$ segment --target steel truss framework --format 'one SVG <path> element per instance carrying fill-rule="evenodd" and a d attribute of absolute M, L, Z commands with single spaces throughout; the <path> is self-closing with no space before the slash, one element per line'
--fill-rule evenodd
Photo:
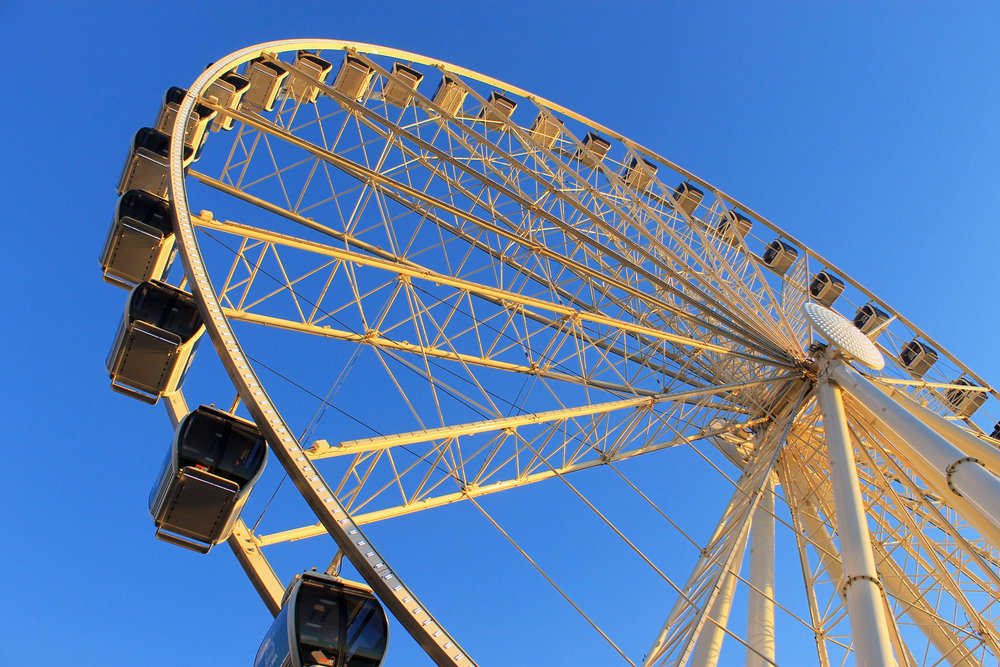
<path fill-rule="evenodd" d="M 848 316 L 869 301 L 892 317 L 872 338 L 890 365 L 870 377 L 890 392 L 921 403 L 992 449 L 977 421 L 951 412 L 946 392 L 964 378 L 996 400 L 994 389 L 878 298 L 766 219 L 657 154 L 562 107 L 490 78 L 418 55 L 362 44 L 328 41 L 284 41 L 249 48 L 217 61 L 194 82 L 178 114 L 169 169 L 184 282 L 195 294 L 210 336 L 243 405 L 265 433 L 273 453 L 316 518 L 262 533 L 241 523 L 228 542 L 271 611 L 277 612 L 283 587 L 263 552 L 292 541 L 326 534 L 437 665 L 466 665 L 474 662 L 364 535 L 364 525 L 467 500 L 493 521 L 476 499 L 548 480 L 560 480 L 666 583 L 664 617 L 648 620 L 648 645 L 619 647 L 574 601 L 569 601 L 627 662 L 650 665 L 715 664 L 724 644 L 746 654 L 747 665 L 784 664 L 775 615 L 812 636 L 819 665 L 840 665 L 866 656 L 847 612 L 857 588 L 843 532 L 851 519 L 838 502 L 826 437 L 832 414 L 816 400 L 826 362 L 801 311 L 813 276 L 821 269 L 840 276 L 848 286 L 836 307 Z M 967 501 L 943 494 L 864 404 L 849 394 L 844 398 L 848 444 L 873 572 L 874 605 L 883 609 L 890 655 L 901 665 L 986 665 L 998 657 L 998 542 L 966 520 Z M 685 449 L 728 480 L 732 495 L 707 540 L 694 539 L 665 512 L 662 518 L 697 547 L 685 581 L 654 561 L 572 483 L 579 471 L 603 469 L 653 504 L 619 466 L 638 457 L 666 460 Z M 256 57 L 279 65 L 291 77 L 272 112 L 228 108 L 205 94 L 211 82 Z M 233 130 L 211 133 L 200 161 L 184 168 L 179 140 L 195 101 L 237 121 Z M 372 73 L 358 93 L 333 77 L 321 81 L 294 63 L 296 49 L 311 49 L 338 68 L 346 53 Z M 789 536 L 802 572 L 803 601 L 792 603 L 774 593 L 775 530 Z M 362 375 L 385 408 L 339 414 L 337 430 L 327 431 L 322 419 L 335 394 Z M 941 359 L 924 377 L 913 377 L 899 362 L 900 349 L 914 337 L 935 346 Z M 285 355 L 322 360 L 323 371 L 307 361 L 290 380 L 309 394 L 309 409 L 282 398 Z M 799 252 L 789 271 L 777 275 L 762 261 L 764 246 L 777 236 Z M 395 61 L 424 75 L 403 106 L 387 90 L 407 84 L 392 67 Z M 443 78 L 462 99 L 457 107 L 431 93 Z M 676 186 L 683 181 L 705 191 L 704 199 L 687 204 Z M 744 628 L 731 618 L 737 592 L 749 601 Z M 181 393 L 166 397 L 174 421 L 188 409 Z M 728 222 L 737 207 L 754 225 L 744 233 Z M 493 92 L 518 105 L 509 115 Z"/>

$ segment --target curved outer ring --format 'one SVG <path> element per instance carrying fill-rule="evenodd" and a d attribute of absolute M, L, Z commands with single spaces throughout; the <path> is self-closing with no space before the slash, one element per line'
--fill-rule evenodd
<path fill-rule="evenodd" d="M 320 476 L 270 401 L 265 390 L 248 363 L 221 309 L 206 272 L 194 234 L 186 199 L 186 186 L 181 151 L 183 132 L 197 96 L 220 75 L 264 52 L 276 52 L 296 49 L 351 50 L 403 59 L 448 70 L 532 100 L 615 138 L 631 148 L 648 156 L 710 191 L 728 205 L 738 206 L 766 226 L 836 273 L 876 303 L 896 313 L 891 307 L 824 258 L 750 208 L 667 159 L 612 130 L 564 107 L 488 76 L 435 59 L 404 51 L 365 43 L 323 39 L 294 39 L 274 41 L 248 47 L 224 57 L 205 70 L 191 86 L 179 109 L 171 139 L 170 180 L 180 252 L 186 273 L 213 344 L 242 399 L 267 438 L 269 444 L 299 490 L 343 552 L 407 630 L 439 665 L 465 665 L 474 664 L 423 607 L 372 547 Z M 1000 399 L 996 390 L 908 320 L 897 314 L 897 319 L 914 333 L 930 343 L 972 378 Z"/>
<path fill-rule="evenodd" d="M 475 664 L 423 606 L 372 546 L 313 465 L 270 400 L 263 386 L 250 366 L 225 317 L 213 289 L 195 238 L 186 199 L 186 185 L 182 159 L 183 135 L 195 100 L 208 85 L 220 75 L 266 51 L 297 49 L 342 49 L 351 46 L 370 47 L 327 40 L 282 40 L 246 48 L 222 58 L 203 72 L 191 86 L 179 109 L 171 138 L 170 165 L 170 184 L 181 257 L 204 323 L 219 356 L 247 408 L 264 434 L 270 447 L 303 497 L 342 551 L 381 600 L 437 665 L 461 667 Z"/>

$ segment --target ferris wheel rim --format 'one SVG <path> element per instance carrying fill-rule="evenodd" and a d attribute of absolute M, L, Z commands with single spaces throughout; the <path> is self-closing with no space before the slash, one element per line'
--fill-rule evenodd
<path fill-rule="evenodd" d="M 530 96 L 525 91 L 494 79 L 440 61 L 395 49 L 388 49 L 368 44 L 330 40 L 281 40 L 257 45 L 238 51 L 212 65 L 193 84 L 180 110 L 171 140 L 170 178 L 176 212 L 177 232 L 186 275 L 196 297 L 215 348 L 240 392 L 247 407 L 260 424 L 266 424 L 279 442 L 293 441 L 294 445 L 285 448 L 289 455 L 301 454 L 302 449 L 271 403 L 265 389 L 248 362 L 225 314 L 212 290 L 196 239 L 186 196 L 186 178 L 182 164 L 183 134 L 187 119 L 198 95 L 216 77 L 268 50 L 317 49 L 342 50 L 356 49 L 379 55 L 396 56 L 466 74 L 481 81 L 524 96 Z M 546 100 L 532 96 L 540 102 L 592 127 L 601 129 L 624 142 L 637 146 L 617 133 Z M 699 183 L 703 182 L 644 148 L 639 147 L 643 152 L 656 157 Z M 463 660 L 454 664 L 469 664 L 470 658 L 459 653 Z M 979 378 L 963 365 L 952 359 L 972 377 Z M 785 238 L 795 240 L 777 227 L 772 227 Z M 728 199 L 726 195 L 712 188 L 717 196 Z M 343 540 L 350 541 L 350 537 L 344 529 Z M 342 506 L 343 518 L 351 518 Z M 731 200 L 745 210 L 750 211 L 748 207 Z M 343 524 L 357 530 L 356 524 Z M 805 245 L 798 244 L 804 250 L 811 253 Z M 838 275 L 849 279 L 847 275 L 838 271 Z M 340 505 L 333 494 L 333 503 Z M 824 262 L 827 267 L 836 268 Z"/>

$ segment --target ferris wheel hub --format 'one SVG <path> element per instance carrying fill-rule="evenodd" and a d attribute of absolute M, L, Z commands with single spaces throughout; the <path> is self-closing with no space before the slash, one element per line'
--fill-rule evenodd
<path fill-rule="evenodd" d="M 803 305 L 803 310 L 810 323 L 814 328 L 846 357 L 857 361 L 874 370 L 879 370 L 884 367 L 885 361 L 882 355 L 871 340 L 867 337 L 848 320 L 834 311 L 812 302 Z"/>

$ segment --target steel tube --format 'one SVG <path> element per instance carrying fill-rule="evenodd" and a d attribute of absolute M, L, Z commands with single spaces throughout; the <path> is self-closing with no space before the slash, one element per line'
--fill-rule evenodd
<path fill-rule="evenodd" d="M 950 495 L 965 499 L 977 512 L 965 517 L 985 538 L 1000 528 L 1000 479 L 990 473 L 978 459 L 969 456 L 884 393 L 847 364 L 840 361 L 832 361 L 829 366 L 829 376 L 841 387 L 866 406 L 879 421 L 899 436 L 895 443 L 904 450 L 901 454 L 919 459 L 944 476 Z"/>
<path fill-rule="evenodd" d="M 822 413 L 827 447 L 831 463 L 831 477 L 845 579 L 842 591 L 845 597 L 858 665 L 875 666 L 895 666 L 882 592 L 875 565 L 862 497 L 846 420 L 840 387 L 824 379 L 816 387 Z"/>
<path fill-rule="evenodd" d="M 754 515 L 751 531 L 750 548 L 747 638 L 749 646 L 746 652 L 746 667 L 764 667 L 775 660 L 774 590 L 775 528 L 774 514 L 775 502 L 773 478 L 769 477 L 762 491 L 762 495 Z"/>

